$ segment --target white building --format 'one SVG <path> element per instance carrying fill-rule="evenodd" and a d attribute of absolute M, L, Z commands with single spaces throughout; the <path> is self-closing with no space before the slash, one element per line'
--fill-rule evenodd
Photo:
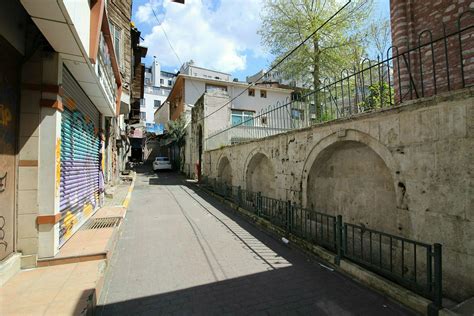
<path fill-rule="evenodd" d="M 151 67 L 145 67 L 144 92 L 144 96 L 140 110 L 140 118 L 147 123 L 153 123 L 155 111 L 163 105 L 169 94 L 174 83 L 176 75 L 170 72 L 162 71 L 159 62 L 155 59 Z"/>
<path fill-rule="evenodd" d="M 246 77 L 246 82 L 251 83 L 258 84 L 256 85 L 267 83 L 276 83 L 285 86 L 293 87 L 298 88 L 304 88 L 305 86 L 303 78 L 287 78 L 279 71 L 275 71 L 267 72 L 263 69 L 253 75 Z"/>
<path fill-rule="evenodd" d="M 231 74 L 226 73 L 199 67 L 195 65 L 193 60 L 188 61 L 190 62 L 185 62 L 181 67 L 179 73 L 180 74 L 196 77 L 219 80 L 224 81 L 231 81 Z"/>
<path fill-rule="evenodd" d="M 186 63 L 182 66 L 168 97 L 170 120 L 176 120 L 191 108 L 205 95 L 212 95 L 212 105 L 205 100 L 211 100 L 211 98 L 203 99 L 200 112 L 206 115 L 212 115 L 212 120 L 205 120 L 209 123 L 202 126 L 202 122 L 192 122 L 201 126 L 201 128 L 195 128 L 188 126 L 187 138 L 185 148 L 185 159 L 182 171 L 189 175 L 196 174 L 195 170 L 197 161 L 191 156 L 192 147 L 203 149 L 205 137 L 211 133 L 233 125 L 239 124 L 257 115 L 261 110 L 273 105 L 288 103 L 294 90 L 267 85 L 259 85 L 251 87 L 246 83 L 233 80 L 231 74 L 198 67 L 192 61 Z M 198 130 L 201 136 L 194 135 Z M 200 155 L 192 155 L 197 156 L 200 162 Z"/>
<path fill-rule="evenodd" d="M 243 112 L 251 112 L 252 115 L 271 105 L 282 104 L 291 100 L 291 94 L 293 90 L 269 86 L 255 86 L 247 90 L 249 84 L 242 82 L 228 81 L 192 76 L 181 73 L 177 76 L 175 85 L 171 91 L 168 100 L 170 103 L 170 119 L 174 120 L 178 118 L 185 109 L 184 104 L 193 106 L 197 101 L 205 92 L 220 91 L 225 91 L 232 101 L 227 105 L 232 108 L 235 119 L 234 123 L 237 123 L 239 113 L 245 115 Z M 229 121 L 223 122 L 224 126 L 230 125 L 233 118 L 229 116 Z"/>

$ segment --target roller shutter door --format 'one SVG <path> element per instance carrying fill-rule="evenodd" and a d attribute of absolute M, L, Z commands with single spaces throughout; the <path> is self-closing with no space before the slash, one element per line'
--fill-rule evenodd
<path fill-rule="evenodd" d="M 101 142 L 97 133 L 99 125 L 100 116 L 98 111 L 66 68 L 63 68 L 63 84 L 64 94 L 63 98 L 64 110 L 62 114 L 61 130 L 60 179 L 60 210 L 61 214 L 59 242 L 60 246 L 92 215 L 99 205 L 99 182 Z"/>

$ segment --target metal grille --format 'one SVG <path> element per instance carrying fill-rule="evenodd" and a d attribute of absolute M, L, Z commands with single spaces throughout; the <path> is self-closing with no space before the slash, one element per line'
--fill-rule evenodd
<path fill-rule="evenodd" d="M 82 230 L 100 229 L 107 228 L 112 228 L 118 226 L 122 218 L 120 217 L 109 217 L 107 218 L 94 218 L 88 221 L 81 229 Z"/>
<path fill-rule="evenodd" d="M 66 68 L 63 67 L 63 81 L 65 109 L 62 113 L 60 153 L 60 208 L 61 214 L 59 240 L 59 244 L 63 245 L 67 239 L 85 223 L 99 205 L 100 157 L 101 144 L 98 134 L 99 112 L 90 101 Z"/>
<path fill-rule="evenodd" d="M 63 103 L 66 107 L 70 107 L 74 108 L 83 113 L 85 118 L 93 123 L 95 129 L 100 127 L 99 123 L 100 117 L 99 112 L 95 106 L 85 93 L 69 71 L 64 65 L 63 70 L 63 83 L 62 81 L 64 92 Z"/>

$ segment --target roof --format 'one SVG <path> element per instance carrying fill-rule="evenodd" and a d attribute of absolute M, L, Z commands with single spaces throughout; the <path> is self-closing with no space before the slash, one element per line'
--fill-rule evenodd
<path fill-rule="evenodd" d="M 213 83 L 223 85 L 238 86 L 244 88 L 248 88 L 249 84 L 245 82 L 241 82 L 227 81 L 208 78 L 204 78 L 195 76 L 191 76 L 183 74 L 178 74 L 176 78 L 175 82 L 167 98 L 164 102 L 169 102 L 168 98 L 173 95 L 173 93 L 176 88 L 178 82 L 185 79 L 192 79 L 198 81 Z M 262 88 L 254 84 L 253 88 L 258 88 L 261 90 L 278 92 L 291 93 L 295 90 L 292 89 L 286 89 L 282 88 L 268 87 Z M 205 92 L 203 90 L 203 95 Z"/>
<path fill-rule="evenodd" d="M 177 74 L 172 72 L 162 70 L 159 72 L 164 73 L 174 76 L 177 76 Z"/>
<path fill-rule="evenodd" d="M 238 86 L 244 88 L 248 88 L 249 84 L 245 82 L 241 82 L 229 81 L 215 79 L 209 78 L 205 78 L 194 76 L 187 75 L 183 74 L 179 74 L 177 77 L 176 81 L 181 79 L 180 78 L 186 79 L 190 79 L 198 81 L 214 83 L 224 85 L 234 86 Z M 293 92 L 293 89 L 289 89 L 272 87 L 264 87 L 264 90 L 270 91 L 281 92 L 289 93 Z M 251 88 L 256 88 L 263 89 L 257 85 L 255 85 Z"/>
<path fill-rule="evenodd" d="M 186 67 L 184 69 L 192 67 L 193 68 L 202 69 L 200 70 L 205 70 L 218 73 L 222 74 L 227 75 L 230 77 L 232 76 L 231 74 L 219 71 L 214 70 L 212 69 L 200 67 L 193 64 L 191 65 L 189 65 Z"/>

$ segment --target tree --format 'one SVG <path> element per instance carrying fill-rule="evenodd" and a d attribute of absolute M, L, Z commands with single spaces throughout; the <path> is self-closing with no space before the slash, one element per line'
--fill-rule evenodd
<path fill-rule="evenodd" d="M 180 146 L 184 145 L 185 141 L 186 131 L 186 121 L 182 114 L 178 119 L 173 121 L 173 120 L 168 121 L 167 126 L 168 124 L 168 132 L 166 135 L 167 142 L 176 144 Z"/>
<path fill-rule="evenodd" d="M 180 153 L 182 147 L 185 143 L 186 129 L 187 123 L 183 114 L 178 119 L 174 121 L 172 120 L 168 121 L 167 126 L 168 124 L 168 132 L 165 137 L 165 140 L 171 148 L 172 154 L 171 158 L 175 168 L 179 169 L 181 164 Z M 175 154 L 177 150 L 178 154 Z"/>
<path fill-rule="evenodd" d="M 368 28 L 367 33 L 366 39 L 370 45 L 372 44 L 376 54 L 383 60 L 387 58 L 387 49 L 389 48 L 391 41 L 391 37 L 390 22 L 387 18 L 383 18 L 376 21 L 372 22 Z"/>
<path fill-rule="evenodd" d="M 286 60 L 281 65 L 279 70 L 286 78 L 300 78 L 311 85 L 314 91 L 318 92 L 323 77 L 332 77 L 337 74 L 345 67 L 350 68 L 354 62 L 355 54 L 362 55 L 363 43 L 361 39 L 361 24 L 370 14 L 372 7 L 372 0 L 355 0 L 342 11 L 323 28 L 319 31 L 304 45 L 298 49 Z M 264 9 L 262 15 L 262 26 L 259 32 L 262 38 L 262 42 L 269 50 L 271 54 L 277 56 L 276 61 L 281 60 L 285 54 L 299 44 L 320 26 L 341 7 L 343 2 L 336 0 L 264 0 Z M 317 92 L 315 96 L 316 111 L 317 117 L 320 104 Z"/>

